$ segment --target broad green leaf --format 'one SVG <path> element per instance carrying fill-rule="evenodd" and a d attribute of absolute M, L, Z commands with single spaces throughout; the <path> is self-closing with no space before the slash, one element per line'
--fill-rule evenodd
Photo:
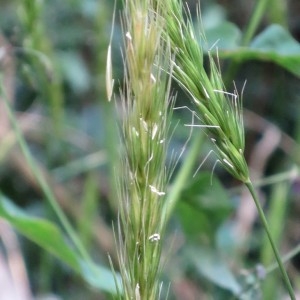
<path fill-rule="evenodd" d="M 282 56 L 300 56 L 300 45 L 285 29 L 278 25 L 274 24 L 265 29 L 262 33 L 255 37 L 250 46 L 250 48 L 259 50 L 264 53 L 271 53 L 275 54 Z"/>
<path fill-rule="evenodd" d="M 206 48 L 204 49 L 209 50 L 210 48 L 214 49 L 214 47 L 222 52 L 226 50 L 234 50 L 239 46 L 241 39 L 242 34 L 239 28 L 234 24 L 230 22 L 225 21 L 211 28 L 206 29 L 205 31 L 206 41 L 204 41 L 204 45 L 207 44 Z"/>
<path fill-rule="evenodd" d="M 291 35 L 287 30 L 280 26 L 275 24 L 271 25 L 253 39 L 249 47 L 242 47 L 238 46 L 238 42 L 240 39 L 239 29 L 232 24 L 229 26 L 226 22 L 222 26 L 220 25 L 216 28 L 207 30 L 206 33 L 209 47 L 210 47 L 217 42 L 218 55 L 222 58 L 231 58 L 239 61 L 254 60 L 259 60 L 272 62 L 284 68 L 300 78 L 300 45 Z"/>
<path fill-rule="evenodd" d="M 228 216 L 233 209 L 233 204 L 231 203 L 226 191 L 219 182 L 217 178 L 211 179 L 211 173 L 201 173 L 182 191 L 181 200 L 178 204 L 177 211 L 181 221 L 185 233 L 191 238 L 204 234 L 213 239 L 217 229 L 220 225 Z"/>
<path fill-rule="evenodd" d="M 237 280 L 234 275 L 229 268 L 224 259 L 218 252 L 211 248 L 196 248 L 192 248 L 187 249 L 186 256 L 199 273 L 213 283 L 218 286 L 224 289 L 231 291 L 234 295 L 238 295 L 241 291 L 242 287 Z"/>
<path fill-rule="evenodd" d="M 23 235 L 40 246 L 41 247 L 55 256 L 65 263 L 84 278 L 90 285 L 98 289 L 111 293 L 116 293 L 115 283 L 113 274 L 109 269 L 95 264 L 91 265 L 84 261 L 66 241 L 60 229 L 54 224 L 44 219 L 30 216 L 23 211 L 2 195 L 0 193 L 0 217 L 6 220 L 17 230 Z M 118 275 L 117 280 L 119 281 Z"/>
<path fill-rule="evenodd" d="M 285 29 L 278 25 L 272 25 L 254 39 L 249 48 L 256 51 L 258 56 L 259 54 L 262 60 L 263 59 L 269 60 L 285 68 L 297 76 L 300 76 L 300 45 Z"/>

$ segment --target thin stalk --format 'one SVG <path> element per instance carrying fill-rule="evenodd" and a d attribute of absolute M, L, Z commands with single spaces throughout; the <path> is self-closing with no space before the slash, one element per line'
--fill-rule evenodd
<path fill-rule="evenodd" d="M 287 29 L 288 29 L 288 22 L 287 5 L 287 1 L 283 0 L 272 0 L 270 7 L 269 14 L 270 22 L 279 24 Z"/>
<path fill-rule="evenodd" d="M 252 14 L 251 18 L 246 29 L 241 42 L 241 46 L 245 47 L 249 46 L 250 43 L 255 33 L 264 14 L 267 8 L 268 2 L 271 0 L 258 0 L 254 11 Z M 224 81 L 225 85 L 228 85 L 232 80 L 237 72 L 240 61 L 238 57 L 237 59 L 233 59 L 228 68 L 225 76 L 224 77 Z"/>
<path fill-rule="evenodd" d="M 297 246 L 285 255 L 282 258 L 282 262 L 285 263 L 289 261 L 293 258 L 300 253 L 300 244 Z M 266 268 L 266 274 L 268 274 L 272 272 L 278 268 L 278 265 L 275 261 L 274 263 L 270 265 L 270 266 Z"/>
<path fill-rule="evenodd" d="M 262 208 L 256 192 L 251 181 L 249 181 L 245 183 L 245 184 L 251 194 L 257 208 L 261 222 L 262 222 L 265 232 L 266 232 L 272 248 L 279 267 L 281 273 L 285 284 L 288 291 L 291 299 L 296 300 L 294 292 L 289 279 L 286 271 L 284 267 L 278 250 L 275 244 L 274 240 L 270 231 L 269 226 Z"/>
<path fill-rule="evenodd" d="M 267 6 L 270 1 L 271 0 L 259 0 L 251 17 L 250 21 L 243 37 L 242 44 L 242 46 L 246 46 L 249 45 L 250 42 L 254 35 L 263 16 L 266 10 Z"/>
<path fill-rule="evenodd" d="M 71 240 L 84 260 L 92 266 L 93 265 L 91 259 L 77 235 L 75 231 L 68 220 L 66 216 L 56 201 L 54 195 L 46 181 L 42 173 L 37 164 L 34 160 L 30 152 L 26 142 L 17 123 L 17 121 L 8 102 L 5 94 L 2 87 L 2 83 L 0 83 L 0 92 L 4 103 L 16 137 L 26 161 L 30 167 L 31 170 L 34 177 L 38 183 L 46 198 L 62 225 Z"/>
<path fill-rule="evenodd" d="M 287 202 L 282 200 L 287 198 L 289 189 L 291 185 L 285 182 L 280 184 L 273 186 L 270 202 L 270 207 L 269 207 L 267 216 L 269 225 L 272 229 L 272 234 L 276 244 L 279 245 L 282 237 L 284 227 L 282 225 L 284 221 L 286 210 Z M 278 286 L 278 276 L 273 276 L 265 279 L 263 283 L 263 293 L 264 299 L 274 299 L 276 294 L 276 286 Z M 268 240 L 264 240 L 263 245 L 261 251 L 261 261 L 263 265 L 268 265 L 273 261 L 273 256 L 270 244 Z"/>
<path fill-rule="evenodd" d="M 189 151 L 186 156 L 186 158 L 177 175 L 174 181 L 165 201 L 162 213 L 162 219 L 163 220 L 161 227 L 163 227 L 165 223 L 167 223 L 175 207 L 177 202 L 180 198 L 181 192 L 185 186 L 187 181 L 191 176 L 193 167 L 198 156 L 202 145 L 203 139 L 203 135 L 197 134 L 194 138 L 191 146 Z"/>
<path fill-rule="evenodd" d="M 277 184 L 282 182 L 291 181 L 295 180 L 299 175 L 300 171 L 297 167 L 294 167 L 290 169 L 290 170 L 266 177 L 263 178 L 255 181 L 254 183 L 253 181 L 253 185 L 255 188 L 262 187 Z M 242 185 L 240 186 L 234 187 L 229 189 L 230 194 L 232 195 L 237 193 L 241 191 L 243 187 Z"/>
<path fill-rule="evenodd" d="M 293 258 L 300 253 L 300 245 L 297 246 L 289 252 L 283 256 L 282 255 L 281 259 L 283 263 L 287 263 L 289 261 Z M 265 268 L 265 276 L 266 276 L 276 270 L 279 266 L 276 260 L 274 263 Z M 260 279 L 258 277 L 257 279 L 252 285 L 252 287 L 259 285 L 261 284 L 257 283 Z M 252 289 L 251 288 L 250 285 L 247 289 L 248 290 Z M 255 276 L 254 273 L 253 275 Z"/>

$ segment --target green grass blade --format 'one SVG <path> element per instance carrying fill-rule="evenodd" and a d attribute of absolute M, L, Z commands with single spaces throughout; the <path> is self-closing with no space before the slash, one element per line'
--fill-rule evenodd
<path fill-rule="evenodd" d="M 18 142 L 20 146 L 25 159 L 29 166 L 34 176 L 45 196 L 50 205 L 64 228 L 80 254 L 87 262 L 91 262 L 89 255 L 79 239 L 75 231 L 57 202 L 53 193 L 42 174 L 38 166 L 30 152 L 26 142 L 22 134 L 16 119 L 12 110 L 8 102 L 5 94 L 2 87 L 2 83 L 0 86 L 2 98 L 14 131 Z"/>
<path fill-rule="evenodd" d="M 23 235 L 59 259 L 81 275 L 86 282 L 95 288 L 114 294 L 116 293 L 115 280 L 119 280 L 119 274 L 114 274 L 108 269 L 99 265 L 93 265 L 91 269 L 90 265 L 77 254 L 75 250 L 66 240 L 58 226 L 47 220 L 30 216 L 23 211 L 2 195 L 0 193 L 0 216 L 6 220 Z"/>

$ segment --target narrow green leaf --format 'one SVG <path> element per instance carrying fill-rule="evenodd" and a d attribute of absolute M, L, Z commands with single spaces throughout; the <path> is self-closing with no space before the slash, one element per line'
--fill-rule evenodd
<path fill-rule="evenodd" d="M 114 277 L 111 271 L 104 267 L 97 265 L 90 265 L 81 258 L 69 244 L 68 244 L 59 228 L 54 224 L 44 219 L 30 216 L 23 211 L 2 195 L 0 193 L 0 217 L 8 221 L 13 227 L 30 240 L 34 242 L 47 251 L 58 258 L 82 276 L 86 282 L 95 288 L 111 293 L 116 293 Z M 118 275 L 116 280 L 119 280 Z"/>

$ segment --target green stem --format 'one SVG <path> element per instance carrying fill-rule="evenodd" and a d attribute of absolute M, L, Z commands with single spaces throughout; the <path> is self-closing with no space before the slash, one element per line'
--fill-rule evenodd
<path fill-rule="evenodd" d="M 162 219 L 162 226 L 167 223 L 181 194 L 182 190 L 186 184 L 187 180 L 191 177 L 193 167 L 197 158 L 199 154 L 203 139 L 203 134 L 197 134 L 194 138 L 190 149 L 183 164 L 180 169 L 179 173 L 177 175 L 170 191 L 166 199 L 163 209 L 162 216 L 161 221 Z"/>
<path fill-rule="evenodd" d="M 300 170 L 297 166 L 293 166 L 290 170 L 280 173 L 273 175 L 257 180 L 253 182 L 253 186 L 256 188 L 261 187 L 265 187 L 271 185 L 277 184 L 282 182 L 291 181 L 295 180 L 300 174 Z M 238 193 L 242 190 L 243 186 L 239 186 L 228 189 L 231 195 Z"/>
<path fill-rule="evenodd" d="M 248 46 L 255 33 L 260 22 L 266 10 L 268 4 L 270 0 L 259 0 L 251 17 L 251 18 L 245 33 L 243 37 L 242 44 L 242 46 Z"/>
<path fill-rule="evenodd" d="M 300 244 L 297 246 L 285 255 L 282 257 L 282 261 L 285 263 L 292 259 L 293 258 L 300 253 Z M 278 268 L 278 265 L 279 264 L 275 263 L 266 268 L 266 272 L 267 274 L 272 272 Z"/>
<path fill-rule="evenodd" d="M 276 259 L 283 278 L 284 282 L 289 293 L 290 297 L 292 300 L 296 300 L 294 292 L 287 274 L 282 262 L 279 252 L 274 242 L 274 240 L 272 236 L 264 213 L 259 200 L 256 192 L 251 181 L 245 183 L 252 196 L 258 211 L 260 219 L 264 227 L 265 231 L 266 232 L 272 248 Z"/>
<path fill-rule="evenodd" d="M 271 6 L 269 11 L 270 21 L 271 23 L 275 23 L 279 24 L 287 29 L 288 29 L 288 22 L 287 17 L 288 19 L 287 10 L 287 1 L 277 0 L 272 0 L 271 4 L 270 2 L 270 6 Z"/>
<path fill-rule="evenodd" d="M 249 22 L 245 32 L 242 39 L 241 44 L 242 47 L 247 47 L 250 43 L 265 12 L 267 7 L 268 3 L 271 0 L 258 0 L 254 11 Z M 235 58 L 237 59 L 233 59 L 227 70 L 226 75 L 224 78 L 224 82 L 226 85 L 230 84 L 232 79 L 235 75 L 238 69 L 240 62 L 240 58 Z"/>
<path fill-rule="evenodd" d="M 297 246 L 289 252 L 283 256 L 282 255 L 281 259 L 283 263 L 287 263 L 289 261 L 293 258 L 300 253 L 300 245 Z M 277 262 L 274 262 L 269 266 L 265 268 L 266 275 L 267 275 L 274 271 L 279 267 Z M 246 288 L 248 289 L 246 290 L 242 291 L 245 292 L 251 288 L 250 286 Z M 252 286 L 252 287 L 258 283 L 256 281 Z M 258 278 L 257 280 L 259 280 Z"/>
<path fill-rule="evenodd" d="M 3 84 L 4 83 L 0 82 L 0 93 L 2 97 L 6 109 L 15 134 L 23 154 L 35 178 L 44 194 L 62 225 L 84 260 L 85 259 L 91 266 L 93 265 L 91 259 L 77 235 L 64 213 L 56 201 L 54 195 L 46 181 L 36 162 L 34 160 L 30 152 L 25 140 L 22 135 L 21 131 L 17 123 L 17 121 L 13 113 L 5 93 L 3 89 Z"/>

